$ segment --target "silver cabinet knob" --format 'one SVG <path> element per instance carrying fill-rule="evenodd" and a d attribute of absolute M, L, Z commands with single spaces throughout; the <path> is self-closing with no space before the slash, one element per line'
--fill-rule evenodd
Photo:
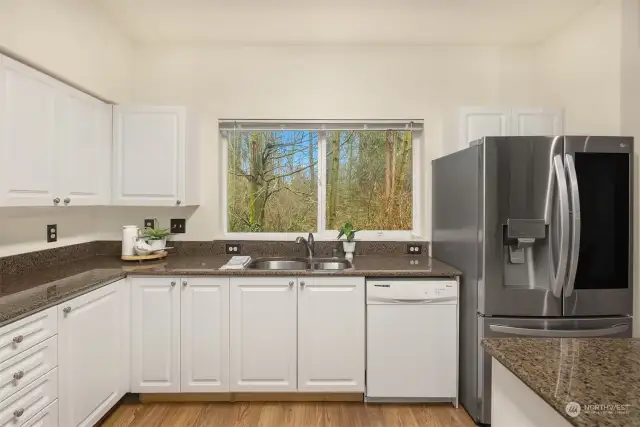
<path fill-rule="evenodd" d="M 63 313 L 65 314 L 69 314 L 72 310 L 73 309 L 69 306 L 63 308 Z"/>
<path fill-rule="evenodd" d="M 182 281 L 183 288 L 184 287 L 186 287 L 188 283 L 187 282 L 185 279 L 184 281 Z"/>
<path fill-rule="evenodd" d="M 24 371 L 21 370 L 13 374 L 13 378 L 16 380 L 19 380 L 23 378 L 24 376 Z"/>
<path fill-rule="evenodd" d="M 294 285 L 294 281 L 292 280 L 290 281 L 289 282 L 289 287 L 293 287 Z"/>
<path fill-rule="evenodd" d="M 13 413 L 14 417 L 18 418 L 22 416 L 24 413 L 24 408 L 22 408 L 15 410 Z"/>
<path fill-rule="evenodd" d="M 19 335 L 15 337 L 14 336 L 13 341 L 14 343 L 18 344 L 22 342 L 24 338 L 23 335 Z"/>
<path fill-rule="evenodd" d="M 301 281 L 300 283 L 301 287 L 304 287 L 306 283 L 304 282 L 306 281 Z"/>
<path fill-rule="evenodd" d="M 60 202 L 60 198 L 57 197 L 53 199 L 53 203 L 55 204 L 59 204 Z"/>
<path fill-rule="evenodd" d="M 171 286 L 173 286 L 171 287 L 176 286 L 176 281 L 171 281 Z"/>
<path fill-rule="evenodd" d="M 176 203 L 176 205 L 181 205 L 182 201 L 181 203 L 181 200 L 177 200 Z"/>
<path fill-rule="evenodd" d="M 64 203 L 67 204 L 69 204 L 71 201 L 71 199 L 67 197 L 67 198 L 64 199 Z"/>

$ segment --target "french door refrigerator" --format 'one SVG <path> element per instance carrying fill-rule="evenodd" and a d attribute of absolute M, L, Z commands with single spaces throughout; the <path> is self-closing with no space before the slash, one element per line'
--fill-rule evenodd
<path fill-rule="evenodd" d="M 480 345 L 482 339 L 490 337 L 631 337 L 633 296 L 632 292 L 633 138 L 623 137 L 576 136 L 552 136 L 548 137 L 486 137 L 473 142 L 469 148 L 433 161 L 432 198 L 432 226 L 433 256 L 463 271 L 460 293 L 460 379 L 461 402 L 477 423 L 490 423 L 491 361 Z"/>

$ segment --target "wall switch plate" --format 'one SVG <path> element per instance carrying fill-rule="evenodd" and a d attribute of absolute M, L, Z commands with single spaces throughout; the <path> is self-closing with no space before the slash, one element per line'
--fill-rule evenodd
<path fill-rule="evenodd" d="M 146 218 L 148 219 L 144 219 L 144 227 L 147 228 L 154 228 L 155 226 L 155 219 L 151 218 L 153 219 Z"/>
<path fill-rule="evenodd" d="M 228 255 L 239 255 L 241 252 L 241 245 L 239 244 L 227 244 L 229 243 L 225 244 L 225 253 Z"/>
<path fill-rule="evenodd" d="M 46 225 L 47 229 L 46 228 L 47 237 L 47 243 L 56 242 L 58 237 L 57 228 L 57 224 Z"/>
<path fill-rule="evenodd" d="M 421 254 L 422 252 L 422 244 L 407 244 L 407 254 L 415 255 L 417 254 Z"/>
<path fill-rule="evenodd" d="M 186 219 L 171 219 L 170 222 L 170 232 L 174 234 L 186 233 Z"/>

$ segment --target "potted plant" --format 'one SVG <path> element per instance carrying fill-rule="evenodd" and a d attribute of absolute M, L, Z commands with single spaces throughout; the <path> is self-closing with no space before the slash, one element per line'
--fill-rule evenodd
<path fill-rule="evenodd" d="M 343 247 L 346 259 L 352 260 L 355 249 L 356 242 L 354 241 L 355 233 L 359 230 L 353 226 L 352 222 L 346 222 L 340 229 L 337 239 L 339 240 L 343 235 L 346 239 L 343 243 Z"/>
<path fill-rule="evenodd" d="M 140 237 L 146 241 L 150 245 L 153 252 L 161 251 L 166 248 L 166 243 L 167 237 L 171 234 L 168 229 L 156 227 L 158 226 L 153 227 L 147 227 L 142 230 Z"/>

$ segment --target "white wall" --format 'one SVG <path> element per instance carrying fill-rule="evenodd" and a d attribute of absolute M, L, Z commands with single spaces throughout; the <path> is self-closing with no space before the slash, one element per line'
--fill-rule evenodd
<path fill-rule="evenodd" d="M 565 111 L 565 133 L 583 134 L 620 135 L 621 95 L 621 5 L 619 0 L 604 0 L 595 8 L 569 22 L 565 28 L 535 48 L 535 104 L 545 106 L 562 106 Z"/>
<path fill-rule="evenodd" d="M 508 104 L 529 105 L 532 97 L 531 48 L 465 47 L 416 47 L 263 46 L 233 46 L 199 45 L 171 46 L 145 45 L 136 49 L 134 80 L 132 96 L 134 102 L 158 104 L 184 104 L 198 112 L 202 127 L 202 206 L 196 210 L 188 224 L 187 239 L 206 240 L 223 237 L 220 192 L 221 179 L 220 146 L 218 142 L 217 123 L 218 118 L 272 118 L 281 119 L 304 118 L 370 119 L 389 118 L 421 118 L 425 120 L 424 165 L 425 169 L 423 187 L 425 195 L 422 229 L 426 238 L 430 236 L 430 161 L 444 151 L 442 145 L 446 141 L 455 142 L 446 134 L 456 134 L 452 128 L 458 105 Z M 125 222 L 135 220 L 124 213 L 118 220 Z"/>
<path fill-rule="evenodd" d="M 117 27 L 89 1 L 81 0 L 1 0 L 0 5 L 0 49 L 25 59 L 34 64 L 106 99 L 116 102 L 126 102 L 128 98 L 132 60 L 133 45 Z"/>

